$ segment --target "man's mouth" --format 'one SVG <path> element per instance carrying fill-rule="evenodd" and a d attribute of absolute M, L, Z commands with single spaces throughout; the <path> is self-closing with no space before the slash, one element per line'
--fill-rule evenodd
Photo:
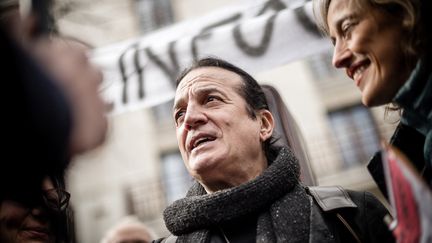
<path fill-rule="evenodd" d="M 192 151 L 197 148 L 207 143 L 215 140 L 216 138 L 216 137 L 208 135 L 200 135 L 193 138 L 192 139 L 189 145 L 189 150 Z"/>

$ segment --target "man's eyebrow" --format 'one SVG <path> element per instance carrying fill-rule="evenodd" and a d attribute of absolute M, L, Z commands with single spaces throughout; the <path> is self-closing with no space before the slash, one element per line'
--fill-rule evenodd
<path fill-rule="evenodd" d="M 194 95 L 199 96 L 215 92 L 220 94 L 224 96 L 226 94 L 219 89 L 219 88 L 212 86 L 201 86 L 203 87 L 198 87 L 196 88 L 192 91 Z M 183 97 L 176 100 L 174 101 L 173 110 L 173 111 L 177 109 L 182 106 L 185 102 L 185 99 Z"/>
<path fill-rule="evenodd" d="M 222 93 L 221 90 L 216 87 L 210 86 L 204 86 L 202 87 L 198 87 L 195 91 L 194 89 L 194 93 L 196 93 L 198 95 L 213 93 L 213 92 Z"/>
<path fill-rule="evenodd" d="M 172 110 L 174 111 L 180 107 L 182 103 L 183 104 L 184 103 L 184 99 L 182 98 L 181 98 L 177 100 L 174 100 L 174 104 Z"/>

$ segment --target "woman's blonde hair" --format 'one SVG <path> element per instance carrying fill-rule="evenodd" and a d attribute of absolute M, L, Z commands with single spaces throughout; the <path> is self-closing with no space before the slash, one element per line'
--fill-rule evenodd
<path fill-rule="evenodd" d="M 430 0 L 420 1 L 422 0 L 351 0 L 351 4 L 355 4 L 355 6 L 360 8 L 375 7 L 387 12 L 389 14 L 399 18 L 402 17 L 401 26 L 404 30 L 406 32 L 405 37 L 401 42 L 403 52 L 408 65 L 414 66 L 418 58 L 426 48 L 429 48 L 427 44 L 430 38 L 430 33 L 427 32 L 426 27 L 427 20 L 423 19 L 427 16 L 422 16 L 427 10 L 422 9 L 422 13 L 420 9 L 424 7 L 422 5 Z M 329 27 L 327 21 L 329 6 L 332 0 L 314 0 L 314 7 L 313 7 L 317 25 L 319 28 L 325 35 L 329 35 Z"/>

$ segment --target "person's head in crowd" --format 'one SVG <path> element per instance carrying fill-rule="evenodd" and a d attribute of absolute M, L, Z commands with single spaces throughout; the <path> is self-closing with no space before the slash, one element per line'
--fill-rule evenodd
<path fill-rule="evenodd" d="M 43 36 L 40 38 L 31 39 L 31 44 L 26 43 L 26 48 L 32 55 L 39 66 L 51 76 L 53 81 L 57 81 L 56 85 L 60 85 L 67 98 L 72 109 L 72 118 L 71 145 L 70 149 L 71 154 L 81 153 L 91 149 L 100 144 L 103 140 L 106 129 L 106 120 L 104 115 L 106 107 L 99 94 L 98 90 L 103 78 L 101 71 L 96 67 L 90 63 L 87 55 L 91 47 L 79 40 L 71 37 L 64 37 L 56 33 L 45 33 L 49 36 Z M 37 34 L 32 32 L 40 19 L 29 16 L 20 16 L 20 1 L 16 0 L 2 0 L 0 3 L 0 25 L 4 27 L 15 36 L 15 40 Z"/>
<path fill-rule="evenodd" d="M 84 42 L 72 37 L 66 37 L 56 33 L 34 33 L 40 19 L 34 17 L 35 13 L 25 16 L 21 16 L 20 9 L 22 3 L 17 0 L 5 0 L 0 2 L 0 26 L 7 30 L 13 38 L 18 41 L 40 69 L 53 81 L 55 86 L 60 86 L 60 92 L 64 93 L 69 104 L 71 113 L 71 123 L 69 147 L 69 156 L 82 153 L 92 149 L 99 145 L 103 142 L 107 128 L 107 121 L 105 115 L 107 107 L 99 95 L 99 86 L 102 82 L 103 78 L 101 70 L 90 62 L 88 56 L 91 47 Z M 50 4 L 45 7 L 52 7 Z M 48 8 L 47 13 L 51 13 Z M 27 39 L 22 42 L 21 39 Z"/>
<path fill-rule="evenodd" d="M 362 93 L 362 102 L 367 106 L 376 106 L 389 103 L 410 75 L 420 57 L 431 50 L 430 43 L 432 33 L 427 27 L 430 23 L 430 13 L 422 10 L 431 1 L 414 0 L 315 0 L 315 13 L 318 25 L 331 39 L 334 46 L 334 50 L 332 63 L 337 68 L 345 68 L 347 76 L 353 80 Z"/>
<path fill-rule="evenodd" d="M 70 230 L 72 219 L 68 207 L 70 194 L 64 190 L 65 188 L 62 175 L 55 175 L 51 176 L 46 176 L 43 180 L 39 191 L 19 191 L 21 192 L 11 191 L 6 194 L 2 194 L 0 200 L 0 230 L 1 234 L 0 241 L 8 243 L 56 243 L 71 242 L 72 236 Z"/>
<path fill-rule="evenodd" d="M 14 107 L 8 113 L 7 139 L 11 149 L 8 151 L 19 163 L 10 163 L 9 167 L 12 175 L 19 173 L 16 177 L 22 187 L 31 186 L 26 181 L 31 178 L 39 179 L 53 169 L 66 169 L 71 159 L 76 155 L 84 153 L 95 148 L 103 143 L 106 136 L 108 124 L 106 115 L 107 107 L 99 93 L 99 88 L 103 77 L 99 68 L 89 62 L 87 55 L 89 49 L 80 42 L 69 38 L 57 37 L 39 41 L 30 52 L 20 52 L 9 62 L 5 62 L 7 67 L 11 67 L 11 83 L 11 90 L 16 90 L 18 109 Z M 33 168 L 24 174 L 19 170 L 20 164 L 29 168 Z M 37 161 L 37 163 L 23 162 L 25 161 Z M 21 63 L 17 67 L 14 62 Z M 30 54 L 28 59 L 24 54 Z"/>
<path fill-rule="evenodd" d="M 152 242 L 155 238 L 153 231 L 149 229 L 146 225 L 133 216 L 128 216 L 124 218 L 110 229 L 107 232 L 101 241 L 101 243 L 148 243 Z"/>
<path fill-rule="evenodd" d="M 64 93 L 70 105 L 72 114 L 72 125 L 70 141 L 70 152 L 71 156 L 91 150 L 100 145 L 105 139 L 107 128 L 107 117 L 106 119 L 107 106 L 99 94 L 99 87 L 103 80 L 103 76 L 99 68 L 90 63 L 88 56 L 90 48 L 82 42 L 72 38 L 58 37 L 54 37 L 46 47 L 44 46 L 38 50 L 36 54 L 52 76 Z"/>
<path fill-rule="evenodd" d="M 214 58 L 206 58 L 200 60 L 181 74 L 177 80 L 177 88 L 174 101 L 173 114 L 176 126 L 177 141 L 186 167 L 189 172 L 205 189 L 209 193 L 236 186 L 251 180 L 259 175 L 267 168 L 269 156 L 273 156 L 276 150 L 271 143 L 274 125 L 273 117 L 269 110 L 265 96 L 256 80 L 244 71 L 222 60 Z"/>

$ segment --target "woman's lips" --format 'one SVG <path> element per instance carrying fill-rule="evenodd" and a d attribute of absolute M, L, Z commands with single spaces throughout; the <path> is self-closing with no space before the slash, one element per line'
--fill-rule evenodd
<path fill-rule="evenodd" d="M 50 237 L 49 236 L 49 230 L 45 228 L 41 227 L 26 227 L 28 228 L 23 228 L 20 232 L 22 233 L 25 238 L 41 240 L 48 241 Z"/>
<path fill-rule="evenodd" d="M 354 80 L 357 87 L 359 87 L 361 83 L 362 78 L 364 73 L 369 66 L 370 65 L 370 61 L 366 59 L 366 60 L 361 61 L 357 62 L 350 66 L 347 70 L 347 74 L 350 78 Z"/>

